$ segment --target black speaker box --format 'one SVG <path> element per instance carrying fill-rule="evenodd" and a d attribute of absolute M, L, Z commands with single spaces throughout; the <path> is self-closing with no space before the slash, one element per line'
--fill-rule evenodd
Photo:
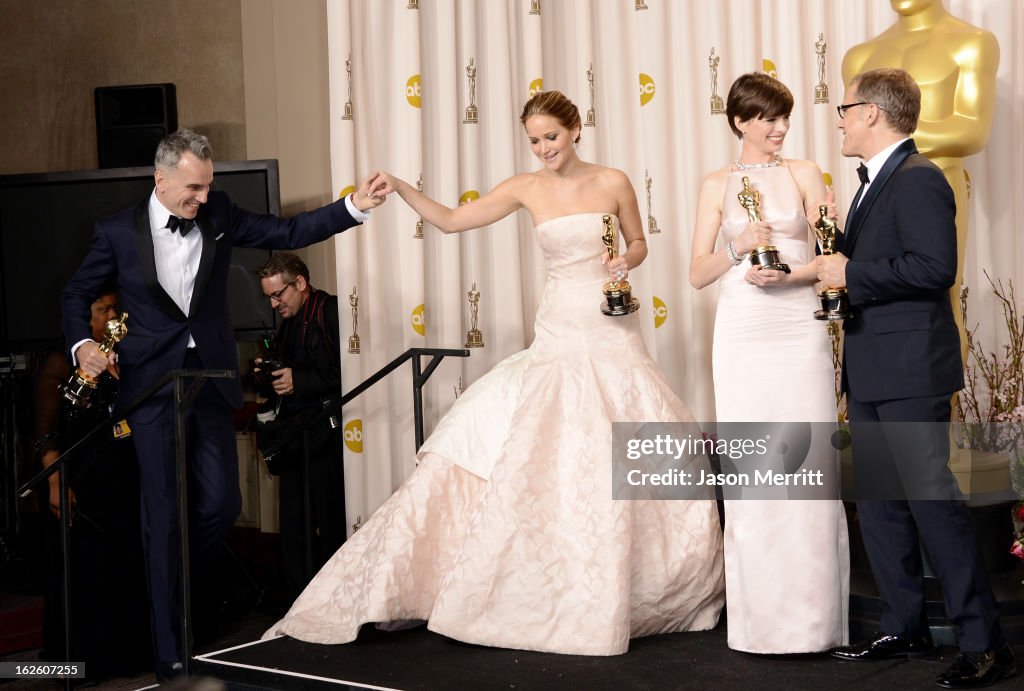
<path fill-rule="evenodd" d="M 99 168 L 145 166 L 152 165 L 157 145 L 163 137 L 177 129 L 176 89 L 173 83 L 101 87 L 95 88 L 95 103 Z"/>

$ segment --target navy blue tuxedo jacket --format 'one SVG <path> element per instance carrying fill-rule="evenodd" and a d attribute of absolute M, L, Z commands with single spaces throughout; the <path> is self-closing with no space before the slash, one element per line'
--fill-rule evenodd
<path fill-rule="evenodd" d="M 356 224 L 343 200 L 289 219 L 250 213 L 235 205 L 224 192 L 210 192 L 207 203 L 201 206 L 196 219 L 202 238 L 202 252 L 189 311 L 184 313 L 158 283 L 148 210 L 149 196 L 136 206 L 97 222 L 90 250 L 61 295 L 62 328 L 69 345 L 91 337 L 90 306 L 104 285 L 116 284 L 121 308 L 128 313 L 126 338 L 117 346 L 121 376 L 119 394 L 121 402 L 131 401 L 168 371 L 182 366 L 190 333 L 205 368 L 238 370 L 238 355 L 227 301 L 227 284 L 232 246 L 272 249 L 293 249 L 316 243 Z M 242 397 L 239 380 L 214 379 L 210 381 L 232 408 L 241 405 Z"/>
<path fill-rule="evenodd" d="M 957 271 L 957 247 L 954 194 L 940 169 L 917 152 L 913 139 L 899 145 L 875 177 L 856 211 L 851 210 L 845 234 L 838 240 L 838 249 L 850 259 L 846 269 L 846 280 L 854 316 L 844 322 L 845 333 L 843 387 L 856 400 L 868 402 L 950 394 L 964 386 L 959 335 L 953 316 L 949 292 Z"/>

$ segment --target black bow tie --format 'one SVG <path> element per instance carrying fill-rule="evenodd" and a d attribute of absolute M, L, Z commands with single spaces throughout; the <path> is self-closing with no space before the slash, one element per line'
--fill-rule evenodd
<path fill-rule="evenodd" d="M 172 232 L 179 232 L 182 237 L 187 236 L 195 226 L 197 222 L 193 219 L 184 219 L 171 215 L 168 222 L 167 226 Z"/>
<path fill-rule="evenodd" d="M 863 163 L 858 166 L 857 171 L 860 180 L 862 184 L 868 184 L 870 181 L 868 173 L 868 170 Z"/>

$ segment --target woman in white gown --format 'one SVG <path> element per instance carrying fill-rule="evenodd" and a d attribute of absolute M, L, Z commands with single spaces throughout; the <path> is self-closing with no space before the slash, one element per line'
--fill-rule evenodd
<path fill-rule="evenodd" d="M 713 343 L 713 371 L 718 422 L 836 423 L 837 416 L 831 349 L 825 325 L 811 316 L 818 307 L 809 218 L 817 218 L 817 202 L 827 197 L 821 171 L 813 162 L 780 158 L 794 100 L 787 86 L 766 74 L 741 75 L 731 87 L 726 106 L 730 127 L 742 143 L 737 162 L 705 177 L 700 192 L 691 256 L 690 282 L 698 290 L 718 280 L 719 292 Z M 845 514 L 839 499 L 738 499 L 725 501 L 725 548 L 728 645 L 744 652 L 773 654 L 823 651 L 847 642 L 849 560 Z M 813 424 L 808 456 L 816 466 L 832 469 L 826 476 L 836 478 L 838 457 L 829 440 L 827 424 Z M 764 245 L 775 245 L 791 271 L 763 270 L 749 261 L 749 251 Z M 760 199 L 761 222 L 752 222 L 738 198 L 745 176 Z"/>
<path fill-rule="evenodd" d="M 473 203 L 452 209 L 433 201 L 405 182 L 388 176 L 388 184 L 429 223 L 448 233 L 489 225 L 523 207 L 530 213 L 546 260 L 547 281 L 536 319 L 535 340 L 529 348 L 504 360 L 465 391 L 420 450 L 418 466 L 406 482 L 327 563 L 281 621 L 267 632 L 315 642 L 340 643 L 354 640 L 362 623 L 426 619 L 431 630 L 468 643 L 547 652 L 598 655 L 624 654 L 632 637 L 715 627 L 723 604 L 722 533 L 712 497 L 680 501 L 612 500 L 612 422 L 693 422 L 644 347 L 636 314 L 613 318 L 600 314 L 601 286 L 611 275 L 623 278 L 648 254 L 634 191 L 623 172 L 581 161 L 574 152 L 581 124 L 577 107 L 557 91 L 538 93 L 527 103 L 521 119 L 542 169 L 510 178 Z M 626 241 L 625 252 L 609 262 L 602 240 L 604 214 L 612 217 Z M 704 466 L 704 458 L 682 459 L 690 473 Z"/>

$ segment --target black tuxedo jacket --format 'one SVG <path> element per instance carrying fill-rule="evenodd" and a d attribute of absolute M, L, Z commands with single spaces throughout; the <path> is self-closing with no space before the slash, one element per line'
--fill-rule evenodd
<path fill-rule="evenodd" d="M 205 368 L 238 370 L 237 348 L 228 310 L 227 284 L 232 246 L 272 249 L 290 249 L 308 246 L 356 224 L 342 200 L 290 219 L 250 213 L 237 206 L 222 192 L 210 192 L 207 203 L 201 206 L 196 219 L 202 238 L 202 252 L 189 311 L 184 313 L 158 283 L 148 211 L 149 196 L 137 206 L 98 221 L 88 255 L 61 294 L 62 327 L 69 346 L 92 337 L 89 321 L 90 307 L 102 286 L 116 282 L 121 308 L 128 313 L 126 338 L 117 346 L 121 376 L 119 396 L 123 402 L 130 401 L 170 370 L 183 365 L 189 333 L 193 338 Z M 242 398 L 239 380 L 214 379 L 209 381 L 232 407 L 240 406 Z"/>
<path fill-rule="evenodd" d="M 846 280 L 854 316 L 844 322 L 845 333 L 843 387 L 854 399 L 866 402 L 940 395 L 953 392 L 963 387 L 959 334 L 954 320 L 949 294 L 957 269 L 957 247 L 954 194 L 940 169 L 918 153 L 913 139 L 901 144 L 884 164 L 856 210 L 851 210 L 845 234 L 838 240 L 838 247 L 850 260 L 846 268 Z"/>

